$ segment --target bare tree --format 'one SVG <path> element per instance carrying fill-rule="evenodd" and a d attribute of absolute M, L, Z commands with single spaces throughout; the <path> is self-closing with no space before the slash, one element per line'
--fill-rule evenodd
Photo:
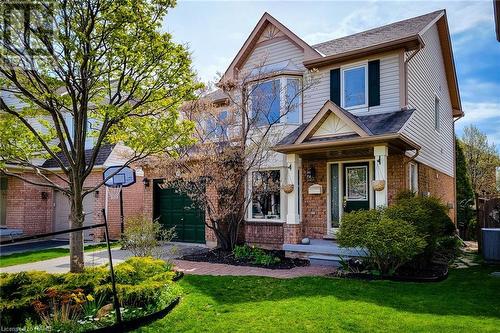
<path fill-rule="evenodd" d="M 259 171 L 271 158 L 278 156 L 271 149 L 286 133 L 286 126 L 275 126 L 280 123 L 301 124 L 299 117 L 304 93 L 315 85 L 317 81 L 311 71 L 302 76 L 270 76 L 269 70 L 271 66 L 262 61 L 235 79 L 223 78 L 218 84 L 219 90 L 185 106 L 182 113 L 195 123 L 197 143 L 184 152 L 183 158 L 172 160 L 167 157 L 153 162 L 154 167 L 162 170 L 165 178 L 165 186 L 172 187 L 189 195 L 196 204 L 206 209 L 206 226 L 214 232 L 218 242 L 218 246 L 225 250 L 232 250 L 236 244 L 249 208 L 253 201 L 259 210 L 269 212 L 279 210 L 279 202 L 272 203 L 270 196 L 281 190 L 279 174 L 266 171 Z M 252 195 L 246 190 L 253 187 Z M 295 128 L 289 125 L 288 130 Z"/>

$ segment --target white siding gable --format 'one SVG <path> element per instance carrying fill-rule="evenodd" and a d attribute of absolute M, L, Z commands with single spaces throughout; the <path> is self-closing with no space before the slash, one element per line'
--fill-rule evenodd
<path fill-rule="evenodd" d="M 325 120 L 314 134 L 313 137 L 331 136 L 338 135 L 342 135 L 355 133 L 355 131 L 335 114 L 331 113 L 326 120 Z"/>
<path fill-rule="evenodd" d="M 416 142 L 422 147 L 417 160 L 453 177 L 454 173 L 454 128 L 451 103 L 438 33 L 436 24 L 423 34 L 425 47 L 421 50 L 409 61 L 408 72 L 408 106 L 417 109 L 403 129 L 403 133 Z M 439 130 L 435 128 L 434 106 L 436 97 L 439 98 L 440 114 Z"/>

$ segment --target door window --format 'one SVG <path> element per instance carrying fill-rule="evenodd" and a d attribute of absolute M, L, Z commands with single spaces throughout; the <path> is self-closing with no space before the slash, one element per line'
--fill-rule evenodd
<path fill-rule="evenodd" d="M 368 200 L 368 182 L 367 180 L 368 176 L 368 172 L 367 166 L 355 166 L 351 167 L 346 167 L 346 194 L 347 200 L 354 201 L 364 201 Z"/>

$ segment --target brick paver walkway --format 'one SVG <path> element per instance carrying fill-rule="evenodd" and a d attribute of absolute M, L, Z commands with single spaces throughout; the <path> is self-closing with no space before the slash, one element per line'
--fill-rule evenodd
<path fill-rule="evenodd" d="M 333 272 L 336 268 L 323 266 L 313 266 L 297 267 L 290 269 L 269 269 L 256 267 L 242 266 L 235 266 L 231 265 L 202 262 L 197 262 L 181 260 L 174 260 L 177 270 L 184 272 L 185 274 L 226 276 L 261 276 L 279 278 L 292 278 L 304 276 L 322 276 Z"/>

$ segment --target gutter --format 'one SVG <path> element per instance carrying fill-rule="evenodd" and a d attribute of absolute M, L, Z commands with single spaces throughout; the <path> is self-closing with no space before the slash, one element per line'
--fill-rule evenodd
<path fill-rule="evenodd" d="M 314 59 L 305 61 L 303 63 L 306 68 L 310 69 L 325 66 L 330 64 L 348 60 L 353 58 L 357 58 L 363 55 L 369 55 L 403 48 L 408 51 L 425 45 L 423 41 L 419 35 L 412 36 L 396 40 L 378 44 L 342 53 Z"/>

